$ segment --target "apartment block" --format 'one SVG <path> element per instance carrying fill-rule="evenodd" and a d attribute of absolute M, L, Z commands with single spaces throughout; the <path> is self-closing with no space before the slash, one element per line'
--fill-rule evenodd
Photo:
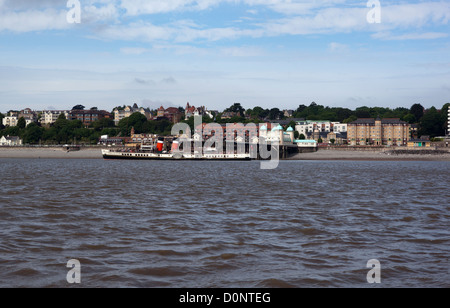
<path fill-rule="evenodd" d="M 377 145 L 400 146 L 406 146 L 408 141 L 410 140 L 410 124 L 399 119 L 359 119 L 348 124 L 348 143 L 353 146 L 358 145 Z"/>

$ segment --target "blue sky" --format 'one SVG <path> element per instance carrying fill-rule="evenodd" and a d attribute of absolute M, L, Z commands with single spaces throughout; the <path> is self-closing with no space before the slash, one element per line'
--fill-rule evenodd
<path fill-rule="evenodd" d="M 81 24 L 67 23 L 67 0 L 0 0 L 0 112 L 29 107 L 33 109 L 68 109 L 77 104 L 109 110 L 118 105 L 133 104 L 155 108 L 165 106 L 203 105 L 213 110 L 223 110 L 237 101 L 247 108 L 258 106 L 266 108 L 295 109 L 301 104 L 309 104 L 313 101 L 322 105 L 355 108 L 360 106 L 409 107 L 415 103 L 439 107 L 450 101 L 450 1 L 380 1 L 381 22 L 373 24 L 366 21 L 371 8 L 363 1 L 328 0 L 324 1 L 286 0 L 111 0 L 79 0 L 81 7 Z"/>

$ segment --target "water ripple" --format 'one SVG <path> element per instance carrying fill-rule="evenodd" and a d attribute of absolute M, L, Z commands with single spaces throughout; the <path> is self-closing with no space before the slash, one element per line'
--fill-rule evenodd
<path fill-rule="evenodd" d="M 448 162 L 282 162 L 277 170 L 260 170 L 258 162 L 120 162 L 97 160 L 11 160 L 0 160 L 4 170 L 0 194 L 0 264 L 2 268 L 0 286 L 51 287 L 66 287 L 67 260 L 78 259 L 82 265 L 82 287 L 259 287 L 267 288 L 302 287 L 366 287 L 367 261 L 376 258 L 382 263 L 382 287 L 449 287 L 448 274 L 450 252 Z M 21 170 L 22 176 L 18 178 L 14 170 Z"/>

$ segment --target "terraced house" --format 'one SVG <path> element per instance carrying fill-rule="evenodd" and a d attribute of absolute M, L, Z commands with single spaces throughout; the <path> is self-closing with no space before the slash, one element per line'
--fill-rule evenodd
<path fill-rule="evenodd" d="M 379 146 L 383 145 L 392 146 L 406 146 L 410 138 L 410 124 L 399 119 L 381 119 L 365 118 L 363 119 L 359 119 L 348 124 L 348 143 L 353 146 L 360 145 L 370 145 Z"/>

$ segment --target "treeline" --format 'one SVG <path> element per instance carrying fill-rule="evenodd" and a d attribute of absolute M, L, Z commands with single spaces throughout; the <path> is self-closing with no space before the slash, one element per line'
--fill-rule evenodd
<path fill-rule="evenodd" d="M 102 135 L 117 136 L 129 136 L 133 127 L 136 133 L 146 133 L 170 136 L 173 124 L 165 119 L 155 121 L 149 120 L 142 114 L 136 113 L 127 118 L 122 119 L 116 126 L 112 119 L 104 118 L 93 123 L 86 128 L 80 120 L 67 120 L 63 114 L 49 127 L 43 127 L 38 123 L 26 124 L 24 119 L 20 118 L 16 127 L 4 127 L 1 120 L 5 117 L 0 113 L 0 136 L 18 136 L 22 139 L 24 144 L 62 144 L 77 143 L 96 144 Z M 309 106 L 301 105 L 293 111 L 290 118 L 310 120 L 319 120 L 348 123 L 360 118 L 398 118 L 409 123 L 419 125 L 419 136 L 426 135 L 433 137 L 445 135 L 447 127 L 449 102 L 439 110 L 433 107 L 426 110 L 421 104 L 415 104 L 409 108 L 361 107 L 351 110 L 347 108 L 322 106 L 313 102 Z M 217 114 L 214 119 L 203 117 L 203 123 L 215 122 L 220 123 L 259 123 L 286 119 L 284 112 L 277 108 L 267 109 L 258 106 L 251 109 L 245 110 L 238 102 L 224 112 L 234 112 L 235 116 L 228 118 L 222 118 L 222 113 Z M 191 129 L 194 129 L 194 121 L 193 117 L 183 122 L 190 125 Z M 293 121 L 288 125 L 296 125 Z"/>
<path fill-rule="evenodd" d="M 38 123 L 31 123 L 27 126 L 23 118 L 18 119 L 18 125 L 13 127 L 0 126 L 0 136 L 18 136 L 22 139 L 24 144 L 39 144 L 43 145 L 64 144 L 80 143 L 85 144 L 97 144 L 102 135 L 115 136 L 129 136 L 133 127 L 136 133 L 150 133 L 164 135 L 169 135 L 173 124 L 166 120 L 156 121 L 150 121 L 140 113 L 136 113 L 129 117 L 122 119 L 117 127 L 112 119 L 104 118 L 94 122 L 86 128 L 80 120 L 68 120 L 62 113 L 58 118 L 50 127 L 43 127 Z M 0 120 L 5 116 L 0 114 Z"/>
<path fill-rule="evenodd" d="M 382 107 L 360 107 L 353 110 L 347 108 L 337 107 L 328 107 L 316 104 L 314 101 L 309 106 L 301 105 L 291 114 L 293 118 L 308 120 L 320 120 L 345 123 L 349 123 L 361 118 L 398 118 L 406 122 L 419 125 L 419 136 L 426 135 L 433 137 L 445 135 L 448 126 L 448 110 L 450 103 L 445 104 L 440 110 L 433 107 L 426 110 L 421 104 L 415 104 L 408 108 L 401 107 L 393 109 Z M 244 112 L 252 118 L 260 120 L 265 119 L 273 120 L 286 118 L 283 112 L 276 108 L 270 109 L 264 109 L 260 107 L 255 107 Z M 239 106 L 233 108 L 237 110 Z"/>
<path fill-rule="evenodd" d="M 3 127 L 0 132 L 0 136 L 18 136 L 22 139 L 24 144 L 40 144 L 44 145 L 59 144 L 66 144 L 75 142 L 79 142 L 89 144 L 96 144 L 98 141 L 101 135 L 109 135 L 116 136 L 119 131 L 115 126 L 113 120 L 104 118 L 91 124 L 87 129 L 80 120 L 67 120 L 63 114 L 49 127 L 43 127 L 38 123 L 33 122 L 26 126 L 23 118 L 18 119 L 18 125 L 13 127 Z"/>
<path fill-rule="evenodd" d="M 419 128 L 419 136 L 428 135 L 431 137 L 442 136 L 446 134 L 448 118 L 448 110 L 450 103 L 445 104 L 440 110 L 433 107 L 426 110 L 421 104 L 413 104 L 411 108 L 399 107 L 394 109 L 383 107 L 359 107 L 354 110 L 348 108 L 323 106 L 313 102 L 309 106 L 301 104 L 296 110 L 292 110 L 291 116 L 287 117 L 282 110 L 277 108 L 267 109 L 258 106 L 251 109 L 245 110 L 238 102 L 225 110 L 227 112 L 234 112 L 242 116 L 236 116 L 230 119 L 221 119 L 220 113 L 216 120 L 220 123 L 234 122 L 239 123 L 283 120 L 291 118 L 298 119 L 347 123 L 353 122 L 359 118 L 398 118 L 411 124 L 418 124 Z M 293 122 L 288 125 L 292 126 Z"/>

